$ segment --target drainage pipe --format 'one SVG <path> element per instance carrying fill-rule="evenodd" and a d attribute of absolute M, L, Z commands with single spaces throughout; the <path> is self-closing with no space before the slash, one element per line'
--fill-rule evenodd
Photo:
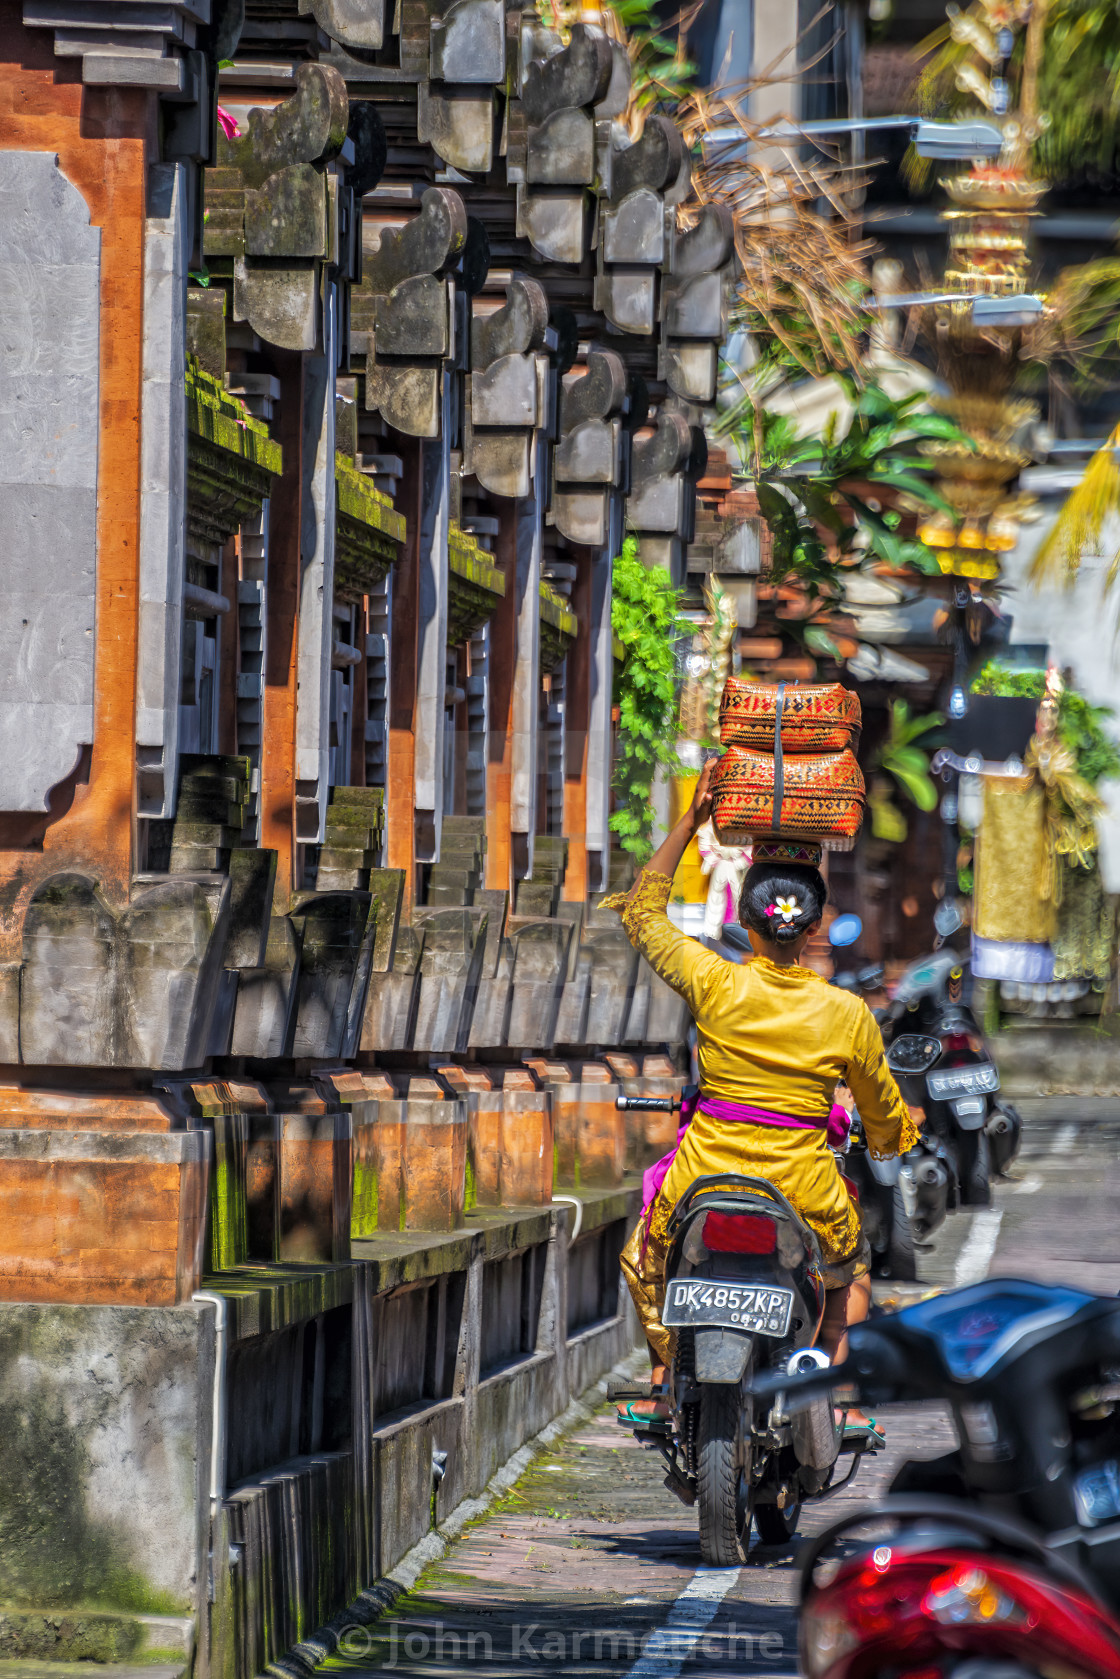
<path fill-rule="evenodd" d="M 211 1516 L 216 1514 L 224 1498 L 226 1474 L 227 1432 L 226 1422 L 227 1400 L 226 1386 L 228 1303 L 224 1296 L 210 1291 L 197 1291 L 192 1296 L 193 1302 L 213 1304 L 216 1313 L 215 1334 L 215 1359 L 212 1404 L 212 1423 L 210 1485 Z"/>
<path fill-rule="evenodd" d="M 582 1225 L 583 1205 L 582 1201 L 575 1196 L 554 1194 L 552 1201 L 552 1206 L 565 1205 L 571 1205 L 576 1209 L 574 1223 L 569 1235 L 569 1241 L 573 1242 L 577 1239 Z"/>

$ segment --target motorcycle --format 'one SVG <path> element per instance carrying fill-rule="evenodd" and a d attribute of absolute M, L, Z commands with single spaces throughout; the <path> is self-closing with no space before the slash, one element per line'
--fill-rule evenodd
<path fill-rule="evenodd" d="M 889 1008 L 884 1011 L 880 1022 L 888 1047 L 899 1034 L 930 1033 L 940 1042 L 940 1054 L 935 1065 L 923 1077 L 900 1073 L 906 1095 L 926 1110 L 925 1136 L 940 1143 L 956 1184 L 950 1186 L 949 1205 L 990 1205 L 992 1177 L 1005 1174 L 1018 1152 L 1022 1124 L 1016 1109 L 1001 1096 L 999 1076 L 980 1027 L 965 1001 L 965 958 L 946 949 L 911 965 L 902 975 Z"/>
<path fill-rule="evenodd" d="M 779 1394 L 763 1405 L 751 1398 L 750 1383 L 761 1373 L 777 1371 L 782 1375 L 828 1366 L 827 1356 L 814 1346 L 826 1302 L 818 1238 L 774 1185 L 763 1179 L 730 1173 L 703 1177 L 694 1182 L 673 1210 L 668 1231 L 663 1324 L 675 1330 L 676 1350 L 668 1373 L 671 1421 L 654 1419 L 637 1436 L 664 1456 L 667 1486 L 687 1507 L 697 1506 L 702 1560 L 709 1566 L 736 1567 L 745 1562 L 752 1524 L 763 1544 L 787 1543 L 795 1531 L 804 1500 L 821 1497 L 851 1480 L 870 1441 L 854 1441 L 855 1461 L 843 1481 L 835 1480 L 843 1436 L 829 1392 L 823 1392 L 795 1417 L 788 1415 Z M 620 1109 L 675 1112 L 681 1104 L 666 1097 L 617 1097 Z M 649 1384 L 617 1384 L 608 1389 L 609 1398 L 622 1400 L 650 1397 Z"/>
<path fill-rule="evenodd" d="M 926 1243 L 948 1214 L 953 1168 L 937 1138 L 924 1137 L 906 1157 L 878 1160 L 869 1152 L 857 1111 L 853 1109 L 853 1119 L 846 1152 L 838 1157 L 840 1168 L 853 1187 L 860 1206 L 864 1229 L 873 1254 L 872 1275 L 903 1281 L 917 1281 L 915 1245 Z M 831 984 L 869 999 L 884 989 L 884 970 L 878 963 L 835 970 Z M 855 914 L 838 916 L 828 934 L 834 954 L 857 942 L 863 925 Z"/>
<path fill-rule="evenodd" d="M 905 1157 L 880 1160 L 870 1154 L 857 1110 L 853 1111 L 847 1151 L 837 1157 L 841 1171 L 854 1190 L 859 1204 L 864 1231 L 872 1251 L 872 1276 L 903 1281 L 916 1281 L 916 1241 L 923 1241 L 934 1226 L 931 1220 L 919 1217 L 919 1175 L 932 1166 L 939 1183 L 948 1184 L 944 1169 L 937 1161 L 928 1160 L 921 1145 Z M 927 1187 L 924 1176 L 921 1182 L 923 1192 Z"/>

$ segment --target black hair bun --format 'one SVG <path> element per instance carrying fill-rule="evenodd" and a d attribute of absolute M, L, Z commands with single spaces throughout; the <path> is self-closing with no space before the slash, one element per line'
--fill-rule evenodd
<path fill-rule="evenodd" d="M 744 926 L 776 944 L 791 943 L 820 921 L 827 898 L 827 887 L 818 869 L 808 866 L 784 864 L 757 863 L 747 873 L 740 900 L 740 920 Z M 789 911 L 791 903 L 797 907 L 791 917 Z"/>

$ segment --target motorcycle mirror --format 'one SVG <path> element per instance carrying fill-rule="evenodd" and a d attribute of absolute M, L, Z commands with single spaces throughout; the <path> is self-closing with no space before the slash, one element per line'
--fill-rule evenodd
<path fill-rule="evenodd" d="M 941 1055 L 940 1039 L 920 1034 L 906 1034 L 897 1037 L 886 1054 L 887 1064 L 893 1072 L 904 1074 L 920 1074 L 928 1070 Z"/>
<path fill-rule="evenodd" d="M 858 915 L 847 913 L 836 917 L 830 926 L 828 936 L 830 945 L 834 948 L 845 948 L 855 944 L 862 933 L 862 921 Z"/>
<path fill-rule="evenodd" d="M 962 926 L 963 920 L 961 912 L 956 900 L 946 898 L 941 901 L 933 915 L 934 927 L 942 939 L 948 938 Z"/>

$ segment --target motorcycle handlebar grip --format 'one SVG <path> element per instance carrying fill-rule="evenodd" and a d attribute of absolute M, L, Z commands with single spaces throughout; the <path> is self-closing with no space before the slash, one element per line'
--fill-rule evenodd
<path fill-rule="evenodd" d="M 627 1096 L 621 1095 L 615 1099 L 616 1109 L 627 1111 L 646 1111 L 671 1113 L 678 1110 L 680 1106 L 679 1099 L 664 1097 Z"/>

